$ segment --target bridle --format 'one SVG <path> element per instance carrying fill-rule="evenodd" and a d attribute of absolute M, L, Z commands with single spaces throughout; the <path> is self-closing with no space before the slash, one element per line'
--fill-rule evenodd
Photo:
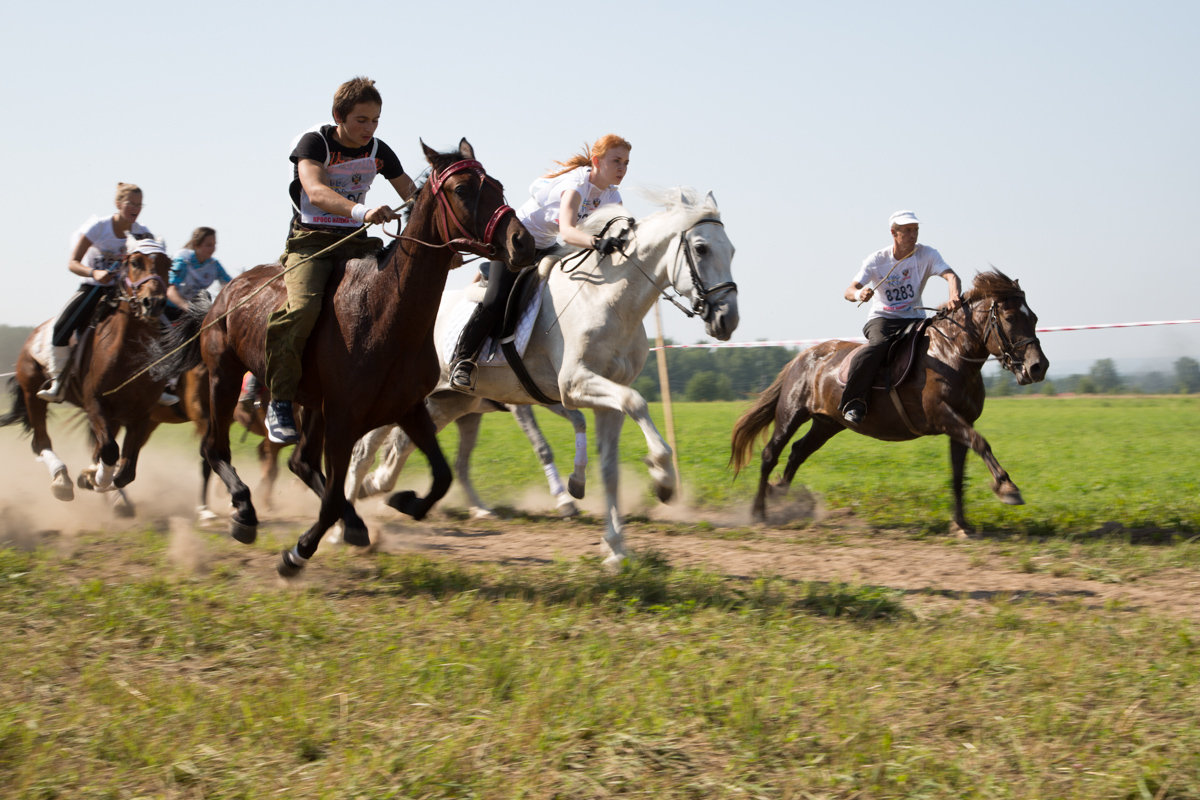
<path fill-rule="evenodd" d="M 127 302 L 134 316 L 143 319 L 157 315 L 153 313 L 153 302 L 161 298 L 165 301 L 166 289 L 166 283 L 161 276 L 153 272 L 135 281 L 129 277 L 129 262 L 134 254 L 127 254 L 122 260 L 117 277 L 115 303 Z M 157 282 L 163 294 L 158 298 L 153 298 L 149 303 L 141 302 L 137 296 L 138 290 L 147 282 Z"/>
<path fill-rule="evenodd" d="M 455 212 L 448 197 L 442 190 L 448 178 L 461 172 L 469 172 L 480 178 L 480 191 L 476 194 L 474 206 L 470 212 L 473 221 L 477 218 L 483 187 L 489 183 L 503 193 L 502 185 L 486 173 L 481 163 L 472 159 L 465 159 L 452 164 L 442 171 L 432 170 L 428 184 L 437 204 L 435 212 L 435 222 L 440 237 L 444 240 L 442 244 L 429 243 L 403 234 L 387 234 L 392 237 L 435 248 L 451 248 L 457 251 L 466 251 L 483 257 L 494 258 L 497 251 L 493 239 L 501 223 L 508 214 L 515 214 L 514 208 L 504 203 L 497 207 L 484 227 L 482 238 L 476 238 L 464 225 Z"/>
<path fill-rule="evenodd" d="M 733 281 L 726 281 L 710 287 L 706 285 L 699 272 L 692 251 L 687 241 L 687 234 L 699 226 L 705 224 L 715 224 L 723 227 L 723 221 L 714 217 L 707 217 L 699 220 L 679 233 L 674 266 L 668 274 L 669 285 L 679 297 L 683 294 L 678 287 L 677 276 L 680 271 L 680 251 L 687 266 L 692 283 L 693 291 L 690 310 L 663 289 L 659 289 L 661 296 L 679 309 L 688 317 L 698 316 L 707 321 L 711 309 L 710 298 L 717 293 L 737 290 L 737 284 Z M 636 231 L 636 222 L 632 217 L 618 216 L 608 221 L 598 236 L 603 237 L 609 228 L 620 219 L 629 223 L 629 228 L 621 235 L 619 251 L 653 284 L 653 279 L 647 274 L 638 260 L 629 255 L 625 249 L 628 234 Z"/>
<path fill-rule="evenodd" d="M 1002 301 L 1014 299 L 1024 302 L 1025 295 L 1022 291 L 999 298 L 994 298 L 987 312 L 987 319 L 980 340 L 986 350 L 989 337 L 994 333 L 999 343 L 999 355 L 995 356 L 1003 368 L 1015 374 L 1024 364 L 1023 356 L 1030 344 L 1041 345 L 1038 336 L 1027 337 L 1012 342 L 1000 322 L 998 307 Z M 961 356 L 964 360 L 982 363 L 987 361 L 989 356 L 979 359 Z M 971 318 L 970 310 L 965 299 L 962 305 L 968 319 Z M 1015 352 L 1021 350 L 1022 358 L 1018 358 Z M 949 312 L 944 316 L 949 319 Z"/>

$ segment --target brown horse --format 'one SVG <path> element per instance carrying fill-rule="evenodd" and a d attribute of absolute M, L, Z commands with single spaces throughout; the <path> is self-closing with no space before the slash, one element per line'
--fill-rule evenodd
<path fill-rule="evenodd" d="M 433 483 L 424 499 L 409 491 L 393 495 L 388 504 L 420 520 L 448 489 L 452 478 L 424 400 L 439 380 L 440 369 L 431 333 L 449 269 L 458 264 L 456 250 L 480 253 L 518 267 L 532 263 L 535 243 L 504 201 L 502 186 L 476 161 L 470 144 L 463 138 L 457 151 L 440 154 L 422 144 L 433 173 L 414 199 L 410 221 L 403 234 L 379 259 L 352 260 L 333 269 L 320 316 L 306 346 L 299 397 L 302 431 L 288 466 L 322 499 L 318 519 L 281 558 L 277 568 L 281 575 L 294 576 L 313 556 L 324 533 L 341 518 L 346 543 L 369 545 L 366 527 L 343 493 L 352 447 L 362 435 L 382 425 L 400 424 L 430 461 Z M 158 366 L 170 373 L 191 367 L 191 349 L 201 352 L 210 372 L 210 424 L 200 451 L 229 489 L 235 509 L 231 518 L 231 536 L 247 544 L 256 538 L 257 517 L 248 489 L 230 463 L 229 429 L 244 370 L 263 376 L 265 328 L 268 315 L 286 300 L 280 264 L 258 266 L 239 275 L 221 292 L 208 314 L 197 345 Z M 201 328 L 193 312 L 184 327 Z"/>
<path fill-rule="evenodd" d="M 992 489 L 1004 504 L 1023 504 L 1022 495 L 993 455 L 987 441 L 971 425 L 982 413 L 985 394 L 980 370 L 991 354 L 1024 385 L 1045 379 L 1048 363 L 1036 334 L 1036 318 L 1017 282 L 996 270 L 978 274 L 959 309 L 940 308 L 917 343 L 912 366 L 889 402 L 888 391 L 876 387 L 871 393 L 870 412 L 855 431 L 884 441 L 904 441 L 928 435 L 944 434 L 949 437 L 955 511 L 950 531 L 963 535 L 971 532 L 963 513 L 963 474 L 967 447 L 977 452 L 993 475 Z M 843 386 L 838 384 L 838 370 L 858 345 L 844 341 L 828 341 L 807 350 L 795 357 L 733 427 L 731 462 L 737 473 L 749 462 L 751 449 L 760 433 L 773 423 L 774 430 L 763 450 L 759 482 L 751 511 L 756 519 L 765 520 L 768 488 L 786 490 L 801 464 L 832 437 L 848 426 L 838 412 Z M 793 447 L 780 483 L 771 488 L 767 483 L 784 448 L 802 424 L 811 419 L 813 425 Z M 879 374 L 887 375 L 891 367 L 883 367 Z"/>
<path fill-rule="evenodd" d="M 171 262 L 158 242 L 130 240 L 130 249 L 114 276 L 115 291 L 98 307 L 98 320 L 84 330 L 72 351 L 64 399 L 85 411 L 94 443 L 93 464 L 81 471 L 78 487 L 100 491 L 118 490 L 134 480 L 139 452 L 157 423 L 150 418 L 166 383 L 144 374 L 130 380 L 161 333 L 160 315 L 166 301 L 166 284 Z M 32 436 L 32 450 L 50 471 L 52 492 L 59 500 L 73 500 L 74 492 L 66 465 L 54 452 L 47 430 L 47 403 L 36 395 L 49 376 L 38 355 L 48 349 L 52 320 L 38 325 L 25 343 L 17 359 L 14 377 L 10 381 L 13 403 L 11 411 L 0 419 L 0 426 L 21 423 Z M 118 493 L 117 512 L 130 517 L 133 511 Z M 125 431 L 121 447 L 116 442 L 122 427 Z"/>
<path fill-rule="evenodd" d="M 209 395 L 210 391 L 207 366 L 201 363 L 183 373 L 177 380 L 175 392 L 180 399 L 179 403 L 170 407 L 158 405 L 151 414 L 155 422 L 161 424 L 194 423 L 199 437 L 203 438 L 207 432 L 209 417 Z M 257 489 L 266 505 L 270 507 L 274 484 L 278 475 L 278 454 L 285 446 L 270 441 L 266 436 L 265 417 L 265 405 L 256 405 L 253 409 L 244 408 L 240 402 L 234 411 L 234 421 L 244 427 L 243 439 L 247 433 L 262 437 L 255 449 L 262 473 Z M 197 522 L 203 524 L 212 522 L 219 517 L 209 509 L 207 498 L 212 469 L 207 460 L 201 458 L 201 482 L 197 512 Z"/>

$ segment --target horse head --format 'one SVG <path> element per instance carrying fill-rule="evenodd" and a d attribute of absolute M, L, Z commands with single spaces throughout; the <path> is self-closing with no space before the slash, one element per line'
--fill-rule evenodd
<path fill-rule="evenodd" d="M 671 205 L 676 206 L 686 222 L 680 233 L 671 278 L 676 290 L 691 300 L 693 312 L 704 320 L 707 334 L 721 341 L 730 339 L 739 322 L 737 286 L 732 279 L 731 264 L 735 249 L 725 232 L 714 195 L 710 191 L 700 203 L 690 191 L 678 188 L 672 196 Z"/>
<path fill-rule="evenodd" d="M 977 326 L 983 328 L 982 341 L 988 352 L 999 360 L 1003 367 L 1013 373 L 1020 385 L 1025 385 L 1043 380 L 1047 373 L 1049 363 L 1042 350 L 1036 333 L 1037 315 L 1031 310 L 1017 281 L 994 269 L 976 275 L 972 288 L 963 298 Z"/>
<path fill-rule="evenodd" d="M 162 314 L 166 304 L 166 289 L 171 261 L 166 254 L 164 241 L 150 238 L 137 239 L 130 235 L 127 240 L 127 254 L 120 269 L 118 278 L 119 284 L 118 291 L 121 298 L 128 301 L 131 313 L 139 320 L 156 320 Z"/>
<path fill-rule="evenodd" d="M 527 266 L 533 262 L 535 247 L 534 239 L 517 219 L 514 210 L 505 202 L 503 184 L 487 174 L 482 165 L 476 160 L 472 146 L 463 137 L 456 152 L 439 153 L 420 142 L 432 171 L 426 189 L 436 203 L 435 219 L 439 234 L 446 244 L 458 250 L 501 260 L 512 268 Z"/>

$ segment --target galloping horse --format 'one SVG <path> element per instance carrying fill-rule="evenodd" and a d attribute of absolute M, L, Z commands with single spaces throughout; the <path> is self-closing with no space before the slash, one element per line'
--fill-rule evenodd
<path fill-rule="evenodd" d="M 972 532 L 963 513 L 963 474 L 967 447 L 975 451 L 989 468 L 993 478 L 992 489 L 1004 504 L 1024 504 L 1019 490 L 992 454 L 989 443 L 971 425 L 982 413 L 985 395 L 981 369 L 988 356 L 994 356 L 1024 385 L 1043 380 L 1049 365 L 1036 336 L 1036 318 L 1017 282 L 997 270 L 978 274 L 960 309 L 939 308 L 919 342 L 908 376 L 896 388 L 891 403 L 880 388 L 873 389 L 870 412 L 855 431 L 884 441 L 903 441 L 929 435 L 946 434 L 950 439 L 954 509 L 951 532 L 963 535 Z M 774 431 L 763 451 L 759 482 L 752 509 L 754 518 L 765 521 L 768 488 L 786 490 L 800 465 L 827 441 L 846 427 L 838 410 L 843 387 L 837 380 L 840 367 L 858 345 L 837 340 L 821 343 L 797 355 L 733 427 L 731 461 L 737 474 L 749 461 L 750 452 L 760 432 L 774 423 Z M 780 483 L 770 488 L 767 482 L 786 444 L 807 420 L 813 425 L 792 448 Z M 880 370 L 881 376 L 889 373 L 890 364 Z"/>
<path fill-rule="evenodd" d="M 482 413 L 509 410 L 532 445 L 547 478 L 550 492 L 561 516 L 575 516 L 579 511 L 573 500 L 584 498 L 586 478 L 586 421 L 582 413 L 559 404 L 544 407 L 570 422 L 575 432 L 575 455 L 572 472 L 565 488 L 554 460 L 553 452 L 534 417 L 532 406 L 519 404 L 509 406 L 484 398 L 470 396 L 451 390 L 433 393 L 426 401 L 435 425 L 439 431 L 453 420 L 458 430 L 458 444 L 453 473 L 467 496 L 469 512 L 476 518 L 491 517 L 492 511 L 479 496 L 470 477 L 470 456 L 477 444 Z M 359 440 L 354 447 L 346 489 L 348 498 L 361 498 L 391 492 L 404 465 L 415 446 L 399 426 L 375 429 Z M 380 444 L 384 445 L 379 465 L 367 475 Z"/>
<path fill-rule="evenodd" d="M 114 276 L 115 293 L 109 301 L 100 305 L 102 319 L 87 328 L 73 349 L 64 399 L 84 410 L 95 442 L 92 465 L 83 470 L 78 479 L 79 488 L 100 491 L 116 491 L 134 481 L 139 452 L 156 425 L 150 418 L 166 383 L 144 374 L 129 380 L 161 332 L 160 315 L 166 302 L 166 283 L 171 263 L 160 241 L 128 238 L 128 252 Z M 15 374 L 10 383 L 13 399 L 12 411 L 0 419 L 0 426 L 21 423 L 32 436 L 32 450 L 50 471 L 52 493 L 60 500 L 71 501 L 75 495 L 66 465 L 53 451 L 46 424 L 47 403 L 36 395 L 49 376 L 38 356 L 48 348 L 53 320 L 37 326 L 18 355 Z M 120 493 L 114 495 L 117 513 L 130 517 L 134 512 Z M 125 431 L 122 446 L 118 446 L 117 437 L 122 427 Z"/>
<path fill-rule="evenodd" d="M 518 267 L 533 261 L 534 241 L 504 202 L 502 186 L 485 172 L 465 138 L 456 151 L 440 154 L 422 145 L 433 175 L 416 195 L 409 224 L 397 242 L 379 259 L 362 259 L 335 266 L 319 319 L 306 345 L 299 399 L 303 428 L 288 466 L 322 499 L 318 519 L 290 551 L 284 551 L 277 568 L 281 575 L 294 576 L 313 556 L 324 533 L 341 518 L 347 543 L 369 545 L 366 526 L 343 495 L 351 447 L 365 432 L 386 424 L 401 424 L 430 461 L 433 479 L 429 494 L 422 499 L 410 492 L 398 506 L 420 520 L 450 486 L 451 476 L 423 399 L 437 384 L 439 369 L 431 335 L 438 301 L 459 249 L 486 255 Z M 263 347 L 267 317 L 286 298 L 279 264 L 258 266 L 239 275 L 222 291 L 208 313 L 199 340 L 158 366 L 170 374 L 191 367 L 201 351 L 210 373 L 210 423 L 200 451 L 229 488 L 235 509 L 231 518 L 231 535 L 246 544 L 256 539 L 257 517 L 248 489 L 230 463 L 229 429 L 245 370 L 264 375 Z M 196 314 L 189 312 L 180 333 L 201 328 Z"/>
<path fill-rule="evenodd" d="M 602 207 L 589 216 L 582 227 L 591 234 L 624 232 L 625 241 L 620 251 L 607 258 L 590 251 L 582 261 L 551 272 L 542 290 L 543 300 L 522 362 L 542 394 L 570 408 L 592 408 L 606 498 L 606 530 L 601 547 L 605 565 L 615 569 L 626 556 L 622 520 L 618 507 L 618 450 L 620 433 L 626 414 L 640 425 L 647 443 L 649 469 L 658 498 L 665 502 L 674 494 L 677 479 L 671 462 L 671 450 L 653 424 L 643 397 L 630 386 L 640 373 L 649 351 L 642 320 L 668 286 L 691 300 L 689 315 L 700 314 L 710 336 L 727 341 L 738 324 L 736 284 L 730 279 L 734 247 L 726 236 L 717 205 L 711 193 L 701 200 L 691 190 L 675 189 L 660 194 L 659 201 L 666 208 L 635 223 L 620 206 Z M 526 390 L 509 364 L 478 366 L 474 395 L 509 404 L 529 404 L 539 402 Z M 434 337 L 438 348 L 446 347 L 442 329 L 455 296 L 444 299 Z M 440 352 L 443 375 L 439 390 L 448 388 L 448 352 Z M 464 403 L 439 393 L 430 398 L 430 402 Z"/>

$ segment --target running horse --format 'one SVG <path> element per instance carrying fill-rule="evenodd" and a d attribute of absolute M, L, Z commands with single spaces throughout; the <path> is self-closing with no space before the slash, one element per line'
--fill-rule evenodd
<path fill-rule="evenodd" d="M 993 455 L 989 443 L 971 426 L 982 412 L 985 396 L 981 370 L 989 356 L 995 357 L 1023 386 L 1044 379 L 1049 365 L 1036 334 L 1037 319 L 1018 283 L 997 270 L 977 274 L 959 309 L 939 308 L 917 343 L 907 375 L 895 389 L 891 400 L 878 386 L 873 390 L 870 413 L 854 431 L 883 441 L 905 441 L 923 436 L 943 434 L 949 436 L 954 509 L 950 532 L 963 536 L 972 533 L 963 512 L 963 477 L 967 448 L 976 451 L 992 473 L 992 490 L 1004 504 L 1024 504 L 1020 491 Z M 766 498 L 770 489 L 786 491 L 803 461 L 847 426 L 838 410 L 843 389 L 838 380 L 839 371 L 858 344 L 835 340 L 819 344 L 797 355 L 733 426 L 731 460 L 737 474 L 748 462 L 758 434 L 773 424 L 775 428 L 762 452 L 758 487 L 751 512 L 756 520 L 766 519 Z M 803 437 L 793 445 L 781 481 L 771 488 L 768 482 L 786 444 L 806 421 L 813 423 Z M 893 369 L 890 364 L 880 370 L 881 377 Z"/>
<path fill-rule="evenodd" d="M 430 462 L 433 484 L 424 498 L 409 492 L 397 506 L 418 520 L 447 492 L 452 478 L 424 400 L 437 383 L 439 370 L 432 334 L 438 302 L 458 251 L 474 252 L 519 267 L 531 263 L 535 242 L 504 201 L 503 188 L 475 158 L 473 148 L 464 138 L 455 152 L 439 153 L 421 143 L 433 175 L 415 196 L 410 220 L 399 239 L 378 259 L 357 259 L 334 266 L 319 319 L 307 343 L 298 401 L 302 408 L 300 437 L 288 465 L 322 500 L 317 520 L 281 558 L 276 569 L 285 577 L 295 576 L 315 553 L 324 532 L 341 519 L 347 544 L 369 545 L 366 525 L 345 498 L 344 487 L 352 446 L 362 435 L 382 425 L 401 424 Z M 245 370 L 263 376 L 266 318 L 286 300 L 279 263 L 250 268 L 227 285 L 201 321 L 198 309 L 189 309 L 176 335 L 191 342 L 154 367 L 165 374 L 178 374 L 196 364 L 201 354 L 210 374 L 210 421 L 200 451 L 231 492 L 231 535 L 243 544 L 255 541 L 258 522 L 250 491 L 231 464 L 229 431 Z"/>
<path fill-rule="evenodd" d="M 132 516 L 133 510 L 119 490 L 134 480 L 139 453 L 156 425 L 151 418 L 166 383 L 136 371 L 161 334 L 160 316 L 166 302 L 166 284 L 171 263 L 160 240 L 127 238 L 127 255 L 115 271 L 112 297 L 98 306 L 98 320 L 85 329 L 72 351 L 64 400 L 84 410 L 94 442 L 93 463 L 80 473 L 78 487 L 103 492 L 114 491 L 114 505 L 119 515 Z M 14 376 L 10 381 L 13 404 L 10 412 L 0 418 L 0 426 L 20 423 L 32 436 L 32 450 L 50 472 L 52 494 L 61 501 L 74 500 L 74 491 L 66 464 L 55 454 L 47 429 L 47 404 L 36 395 L 49 376 L 39 355 L 49 348 L 53 320 L 40 324 L 28 338 L 18 356 Z M 125 434 L 119 446 L 117 441 L 122 428 Z"/>
<path fill-rule="evenodd" d="M 733 246 L 727 235 L 713 194 L 702 197 L 690 189 L 679 188 L 662 191 L 654 199 L 664 208 L 635 222 L 620 205 L 606 206 L 594 211 L 581 226 L 589 234 L 619 236 L 623 245 L 609 257 L 587 250 L 568 257 L 550 271 L 541 290 L 542 300 L 523 359 L 525 370 L 541 398 L 535 397 L 510 364 L 479 364 L 473 397 L 448 390 L 448 352 L 442 352 L 442 382 L 428 404 L 439 407 L 432 415 L 443 424 L 474 408 L 470 405 L 480 397 L 510 405 L 559 402 L 566 408 L 593 408 L 596 440 L 605 495 L 605 531 L 600 548 L 604 566 L 616 570 L 627 556 L 618 493 L 620 434 L 626 415 L 640 426 L 648 448 L 647 464 L 657 497 L 666 503 L 674 494 L 677 482 L 670 449 L 652 421 L 645 399 L 630 386 L 640 373 L 650 350 L 643 320 L 660 296 L 667 296 L 689 316 L 700 316 L 710 337 L 728 341 L 739 322 L 737 287 L 732 278 Z M 447 351 L 447 321 L 460 293 L 443 295 L 435 338 L 436 345 Z M 397 436 L 376 435 L 371 442 L 389 441 L 383 465 L 402 459 L 412 445 Z M 690 310 L 666 293 L 670 289 L 690 301 Z M 356 448 L 355 457 L 369 464 L 369 453 Z M 396 494 L 385 502 L 396 506 Z"/>

